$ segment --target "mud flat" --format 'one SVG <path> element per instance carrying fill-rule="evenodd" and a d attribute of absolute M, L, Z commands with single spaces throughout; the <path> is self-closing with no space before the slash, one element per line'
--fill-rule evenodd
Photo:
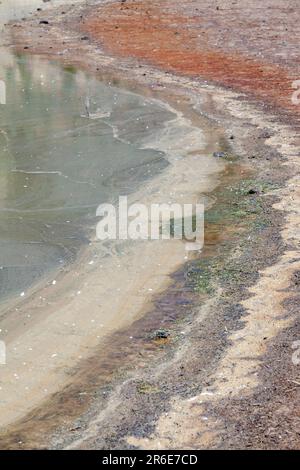
<path fill-rule="evenodd" d="M 294 1 L 287 10 L 283 1 L 269 2 L 265 5 L 267 28 L 258 41 L 240 44 L 241 24 L 252 30 L 263 28 L 256 11 L 259 2 L 242 2 L 230 9 L 220 0 L 218 11 L 203 2 L 153 2 L 127 2 L 123 5 L 113 2 L 87 6 L 81 5 L 43 13 L 10 27 L 10 40 L 16 48 L 88 69 L 103 80 L 109 80 L 169 105 L 185 129 L 181 139 L 168 140 L 166 147 L 172 146 L 170 167 L 136 195 L 138 200 L 156 197 L 162 201 L 175 185 L 189 197 L 207 194 L 206 246 L 200 257 L 186 260 L 176 243 L 140 246 L 127 247 L 120 266 L 109 264 L 102 278 L 99 264 L 86 273 L 84 268 L 96 248 L 92 246 L 57 282 L 58 292 L 53 294 L 48 285 L 43 296 L 48 298 L 48 314 L 20 334 L 25 348 L 34 341 L 42 362 L 47 357 L 46 367 L 37 372 L 47 378 L 45 399 L 24 417 L 18 417 L 15 409 L 8 407 L 0 442 L 5 448 L 190 448 L 298 448 L 299 366 L 292 361 L 295 343 L 299 336 L 298 306 L 299 302 L 299 108 L 290 103 L 291 81 L 296 77 L 294 62 L 296 27 L 293 15 Z M 213 150 L 226 151 L 227 159 L 211 169 L 209 158 Z M 295 31 L 292 39 L 277 22 L 272 23 L 274 3 L 277 16 Z M 132 274 L 133 256 L 148 261 Z M 210 49 L 203 55 L 203 41 L 194 37 L 198 29 L 206 35 L 205 46 Z M 42 398 L 39 390 L 31 396 L 29 407 L 36 405 Z M 125 297 L 116 293 L 126 274 Z M 112 302 L 105 281 L 111 273 Z M 49 366 L 49 357 L 55 349 L 55 360 L 63 361 Z M 154 145 L 165 145 L 165 136 L 156 137 Z M 160 338 L 154 333 L 159 328 L 169 333 Z M 178 156 L 188 145 L 193 145 L 181 160 Z M 226 34 L 231 36 L 230 47 L 225 45 Z M 76 316 L 75 331 L 68 329 Z M 236 19 L 228 34 L 229 19 Z M 110 323 L 115 313 L 114 331 Z M 205 21 L 200 13 L 206 7 Z M 175 36 L 176 46 L 169 48 Z M 49 330 L 55 334 L 49 342 Z M 27 302 L 34 302 L 35 293 Z"/>

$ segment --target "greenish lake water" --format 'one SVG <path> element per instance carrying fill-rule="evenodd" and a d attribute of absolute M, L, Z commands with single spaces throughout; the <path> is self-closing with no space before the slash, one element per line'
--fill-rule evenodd
<path fill-rule="evenodd" d="M 73 259 L 81 246 L 89 241 L 89 235 L 96 227 L 95 210 L 100 203 L 117 201 L 119 196 L 132 193 L 145 181 L 164 169 L 168 164 L 163 153 L 155 150 L 141 149 L 141 142 L 161 128 L 166 120 L 171 119 L 175 116 L 157 104 L 140 96 L 101 82 L 80 71 L 66 69 L 54 63 L 27 56 L 16 56 L 2 46 L 0 61 L 0 79 L 6 83 L 6 105 L 0 105 L 0 301 L 12 294 L 22 292 L 49 271 Z"/>

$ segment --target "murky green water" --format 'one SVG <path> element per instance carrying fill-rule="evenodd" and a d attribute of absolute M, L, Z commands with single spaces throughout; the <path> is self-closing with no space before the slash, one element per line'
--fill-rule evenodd
<path fill-rule="evenodd" d="M 6 83 L 6 105 L 0 105 L 0 301 L 12 293 L 20 293 L 47 272 L 73 258 L 82 244 L 88 242 L 88 236 L 96 226 L 95 210 L 101 202 L 117 200 L 120 194 L 128 194 L 137 189 L 141 183 L 163 169 L 167 164 L 163 154 L 154 150 L 143 150 L 139 148 L 139 141 L 160 127 L 172 114 L 139 96 L 100 82 L 79 71 L 67 70 L 56 64 L 34 58 L 18 57 L 2 47 L 0 61 L 0 79 Z"/>

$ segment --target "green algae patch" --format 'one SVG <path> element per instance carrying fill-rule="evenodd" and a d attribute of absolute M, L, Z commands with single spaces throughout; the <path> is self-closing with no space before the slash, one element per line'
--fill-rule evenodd
<path fill-rule="evenodd" d="M 216 204 L 205 213 L 205 227 L 206 243 L 210 243 L 210 233 L 221 233 L 226 242 L 215 256 L 206 258 L 204 248 L 204 257 L 191 263 L 187 270 L 186 276 L 192 289 L 201 295 L 213 296 L 219 287 L 229 288 L 234 285 L 243 285 L 249 276 L 255 275 L 255 271 L 247 266 L 242 266 L 235 255 L 236 250 L 246 247 L 250 239 L 258 238 L 261 232 L 269 227 L 271 223 L 265 199 L 266 193 L 278 189 L 277 185 L 266 180 L 246 179 L 218 191 Z"/>

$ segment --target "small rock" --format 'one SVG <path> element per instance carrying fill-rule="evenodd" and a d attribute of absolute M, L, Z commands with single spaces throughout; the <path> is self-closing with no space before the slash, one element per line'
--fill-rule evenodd
<path fill-rule="evenodd" d="M 88 36 L 85 36 L 81 37 L 81 40 L 87 40 L 90 38 Z"/>
<path fill-rule="evenodd" d="M 248 194 L 256 194 L 259 192 L 256 190 L 251 188 L 250 190 L 249 188 Z"/>
<path fill-rule="evenodd" d="M 215 158 L 226 158 L 226 153 L 224 152 L 214 152 L 213 155 Z"/>
<path fill-rule="evenodd" d="M 169 337 L 170 335 L 170 334 L 167 330 L 163 329 L 159 329 L 157 330 L 150 336 L 154 339 L 165 339 Z"/>
<path fill-rule="evenodd" d="M 79 430 L 83 427 L 79 426 L 77 426 L 75 427 L 70 429 L 71 432 L 74 432 Z"/>
<path fill-rule="evenodd" d="M 42 20 L 38 23 L 41 24 L 45 24 L 45 25 L 50 23 L 46 20 Z"/>
<path fill-rule="evenodd" d="M 268 139 L 272 136 L 271 133 L 267 130 L 263 130 L 259 137 L 260 138 L 264 139 Z"/>

